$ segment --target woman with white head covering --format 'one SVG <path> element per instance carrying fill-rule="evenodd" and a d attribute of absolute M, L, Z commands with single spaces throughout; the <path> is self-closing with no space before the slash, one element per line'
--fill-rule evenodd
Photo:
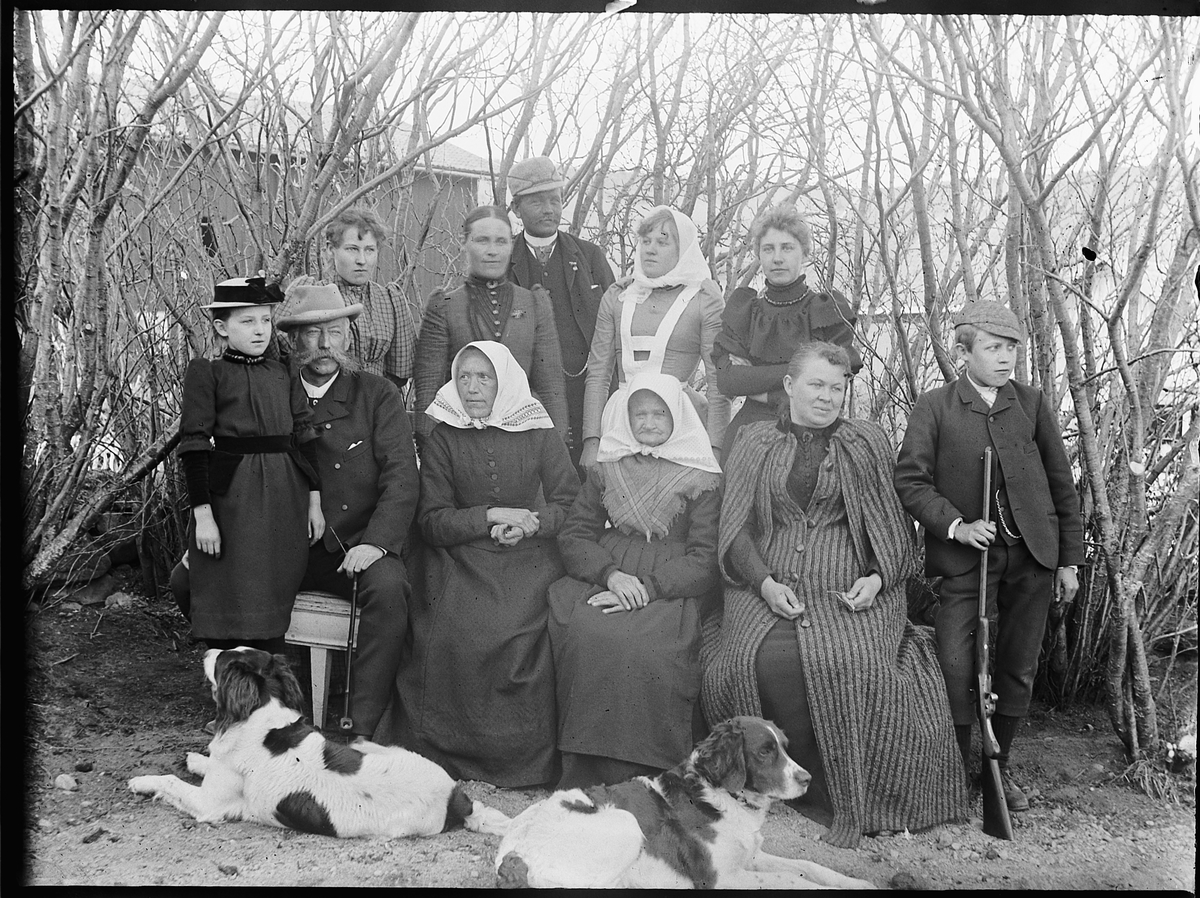
<path fill-rule="evenodd" d="M 442 764 L 454 776 L 513 788 L 548 783 L 556 778 L 554 672 L 546 630 L 546 590 L 563 572 L 555 539 L 580 485 L 566 447 L 541 403 L 531 395 L 524 371 L 503 343 L 476 340 L 463 347 L 452 360 L 452 377 L 425 412 L 437 422 L 427 437 L 421 459 L 421 497 L 416 518 L 424 541 L 424 596 L 412 604 L 413 655 L 399 676 L 400 711 L 393 740 Z"/>
<path fill-rule="evenodd" d="M 657 206 L 643 218 L 637 229 L 637 249 L 633 274 L 616 282 L 601 299 L 589 356 L 584 400 L 582 465 L 592 469 L 605 427 L 602 417 L 615 368 L 621 389 L 638 372 L 665 373 L 686 385 L 702 361 L 706 375 L 705 397 L 688 390 L 689 397 L 701 412 L 711 446 L 719 453 L 730 414 L 729 400 L 720 393 L 711 356 L 715 338 L 721 329 L 724 300 L 700 249 L 696 227 L 688 217 L 666 206 Z"/>
<path fill-rule="evenodd" d="M 563 768 L 562 788 L 621 782 L 633 776 L 656 773 L 679 762 L 705 732 L 699 710 L 701 622 L 720 591 L 716 551 L 721 475 L 701 419 L 675 376 L 645 371 L 630 378 L 628 389 L 612 396 L 604 417 L 612 422 L 600 442 L 596 461 L 559 534 L 559 546 L 568 574 L 550 587 L 550 635 L 555 661 Z"/>

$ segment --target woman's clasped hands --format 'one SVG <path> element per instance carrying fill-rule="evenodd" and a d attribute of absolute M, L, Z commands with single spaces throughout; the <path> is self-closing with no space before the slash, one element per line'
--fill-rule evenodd
<path fill-rule="evenodd" d="M 489 534 L 496 543 L 503 546 L 515 546 L 521 539 L 532 536 L 538 532 L 540 523 L 537 512 L 516 508 L 494 507 L 488 510 L 486 519 L 489 526 Z"/>

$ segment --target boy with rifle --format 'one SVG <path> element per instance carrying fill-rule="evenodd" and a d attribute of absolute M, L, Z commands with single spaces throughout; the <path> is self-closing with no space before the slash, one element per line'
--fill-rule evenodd
<path fill-rule="evenodd" d="M 1028 799 L 1006 772 L 1012 744 L 1021 719 L 1027 715 L 1050 602 L 1070 603 L 1078 589 L 1077 566 L 1085 560 L 1079 501 L 1054 408 L 1043 392 L 1012 380 L 1018 347 L 1025 337 L 1015 313 L 996 301 L 974 301 L 955 316 L 955 354 L 966 370 L 956 381 L 921 395 L 912 411 L 895 471 L 894 483 L 904 507 L 925 529 L 926 575 L 943 578 L 935 623 L 939 654 L 964 767 L 968 772 L 972 722 L 989 697 L 977 695 L 975 662 L 979 596 L 983 576 L 989 613 L 995 617 L 997 633 L 992 687 L 997 697 L 992 725 L 996 738 L 1004 799 L 1009 811 L 1028 810 Z M 987 507 L 983 507 L 984 449 L 990 446 L 996 461 L 990 473 Z"/>

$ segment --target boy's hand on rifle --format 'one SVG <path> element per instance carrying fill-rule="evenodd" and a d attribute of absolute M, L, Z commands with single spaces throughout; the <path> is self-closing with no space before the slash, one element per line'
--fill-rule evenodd
<path fill-rule="evenodd" d="M 1075 597 L 1079 588 L 1078 578 L 1075 569 L 1071 567 L 1063 567 L 1057 569 L 1055 576 L 1054 599 L 1056 603 L 1069 604 Z"/>
<path fill-rule="evenodd" d="M 955 530 L 954 539 L 962 544 L 971 546 L 976 549 L 981 550 L 988 548 L 995 539 L 997 530 L 995 523 L 989 521 L 977 520 L 971 523 L 961 522 Z"/>

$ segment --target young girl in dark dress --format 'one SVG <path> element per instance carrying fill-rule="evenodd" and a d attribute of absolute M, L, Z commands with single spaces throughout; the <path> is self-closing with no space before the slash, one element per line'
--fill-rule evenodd
<path fill-rule="evenodd" d="M 191 585 L 190 617 L 194 634 L 214 649 L 245 645 L 281 653 L 295 595 L 304 573 L 310 544 L 322 535 L 324 527 L 312 440 L 311 412 L 301 386 L 282 363 L 263 356 L 271 338 L 273 305 L 283 299 L 277 288 L 266 286 L 263 278 L 237 278 L 217 284 L 211 310 L 214 329 L 227 346 L 218 360 L 197 359 L 190 362 L 184 378 L 179 455 L 185 474 L 191 508 L 187 555 Z"/>

